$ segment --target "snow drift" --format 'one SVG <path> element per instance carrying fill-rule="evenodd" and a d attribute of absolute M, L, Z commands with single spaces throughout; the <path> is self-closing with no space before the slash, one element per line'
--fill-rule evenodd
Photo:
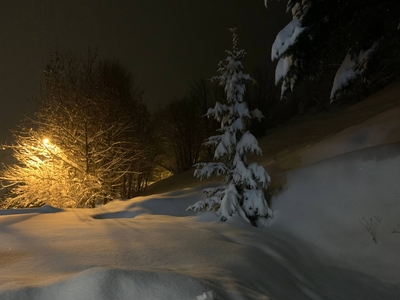
<path fill-rule="evenodd" d="M 365 149 L 332 158 L 307 167 L 286 173 L 281 192 L 271 202 L 276 216 L 263 228 L 254 228 L 236 217 L 229 223 L 221 223 L 213 212 L 198 214 L 184 211 L 185 206 L 202 197 L 199 188 L 139 198 L 124 202 L 118 201 L 94 210 L 77 210 L 54 211 L 50 209 L 26 211 L 18 215 L 11 215 L 12 211 L 4 211 L 0 219 L 1 253 L 2 258 L 0 284 L 0 299 L 225 299 L 398 299 L 400 295 L 398 272 L 400 265 L 398 250 L 400 246 L 400 223 L 398 218 L 400 190 L 400 144 L 393 144 Z M 369 221 L 374 228 L 375 242 L 368 228 Z"/>
<path fill-rule="evenodd" d="M 0 211 L 0 299 L 68 300 L 77 299 L 93 300 L 126 299 L 209 299 L 288 299 L 363 299 L 400 299 L 400 255 L 400 201 L 400 142 L 398 134 L 398 109 L 394 109 L 361 124 L 350 128 L 315 145 L 294 153 L 301 162 L 298 169 L 274 175 L 274 180 L 279 181 L 280 187 L 270 200 L 275 217 L 256 229 L 236 216 L 228 222 L 221 222 L 214 212 L 198 213 L 184 211 L 187 206 L 206 197 L 200 192 L 204 187 L 181 189 L 167 193 L 136 198 L 128 201 L 115 201 L 97 209 L 70 209 L 62 210 L 50 207 L 34 209 Z M 206 186 L 217 186 L 216 182 Z"/>

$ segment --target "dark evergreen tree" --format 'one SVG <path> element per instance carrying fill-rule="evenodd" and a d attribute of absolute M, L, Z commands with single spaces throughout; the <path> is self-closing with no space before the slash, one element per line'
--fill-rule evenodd
<path fill-rule="evenodd" d="M 365 81 L 380 82 L 395 74 L 399 65 L 400 41 L 399 23 L 400 19 L 400 6 L 398 0 L 288 0 L 287 11 L 292 13 L 293 19 L 288 25 L 279 32 L 272 47 L 272 60 L 279 59 L 276 71 L 276 83 L 282 83 L 282 95 L 289 89 L 293 89 L 300 81 L 314 79 L 322 74 L 325 66 L 333 64 L 340 65 L 336 74 L 331 92 L 330 99 L 335 99 L 343 89 L 357 79 Z"/>

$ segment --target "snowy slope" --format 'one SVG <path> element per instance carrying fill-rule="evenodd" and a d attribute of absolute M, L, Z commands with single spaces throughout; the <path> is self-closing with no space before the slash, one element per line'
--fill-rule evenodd
<path fill-rule="evenodd" d="M 371 146 L 400 141 L 400 134 L 398 118 L 400 113 L 399 109 L 400 105 L 400 83 L 395 83 L 376 93 L 357 104 L 323 113 L 307 116 L 292 120 L 282 127 L 275 130 L 259 140 L 259 144 L 263 151 L 263 156 L 254 156 L 249 159 L 266 167 L 273 181 L 276 173 L 297 168 L 337 155 Z M 211 180 L 200 181 L 193 177 L 193 169 L 158 182 L 152 185 L 145 191 L 146 195 L 157 193 L 162 193 L 176 189 L 198 186 Z M 351 137 L 353 141 L 345 141 Z M 378 136 L 382 133 L 383 137 Z"/>
<path fill-rule="evenodd" d="M 183 209 L 203 196 L 198 189 L 189 189 L 134 199 L 126 202 L 118 201 L 94 210 L 56 210 L 49 207 L 19 211 L 3 211 L 0 220 L 0 252 L 1 258 L 0 299 L 197 299 L 249 299 L 400 299 L 399 273 L 400 225 L 399 214 L 400 144 L 366 149 L 330 159 L 286 174 L 286 182 L 280 194 L 273 199 L 272 207 L 276 216 L 263 228 L 254 228 L 236 218 L 231 223 L 220 223 L 213 213 L 195 215 Z M 376 232 L 376 243 L 361 221 L 371 219 Z"/>
<path fill-rule="evenodd" d="M 274 206 L 276 217 L 270 224 L 269 230 L 285 229 L 291 234 L 300 238 L 308 244 L 330 255 L 337 263 L 341 262 L 348 265 L 352 269 L 374 276 L 388 283 L 400 283 L 400 257 L 399 253 L 400 245 L 400 220 L 399 216 L 400 208 L 400 186 L 398 182 L 400 175 L 400 143 L 369 148 L 338 156 L 310 166 L 286 173 L 286 182 L 280 195 L 274 198 Z"/>
<path fill-rule="evenodd" d="M 307 146 L 301 148 L 296 151 L 289 154 L 281 154 L 282 157 L 277 161 L 271 161 L 267 163 L 267 167 L 274 170 L 275 172 L 288 169 L 292 169 L 304 166 L 335 156 L 370 147 L 391 143 L 400 142 L 400 122 L 396 121 L 400 119 L 400 106 L 398 106 L 368 119 L 361 123 L 353 125 L 343 130 L 336 134 L 329 136 L 317 143 L 310 142 Z"/>
<path fill-rule="evenodd" d="M 204 197 L 199 186 L 164 193 L 140 197 L 127 201 L 115 201 L 97 209 L 74 209 L 62 210 L 50 207 L 32 209 L 0 211 L 0 299 L 66 300 L 73 299 L 97 300 L 122 299 L 270 299 L 278 300 L 307 299 L 400 299 L 400 164 L 399 109 L 393 108 L 359 124 L 348 128 L 319 142 L 297 149 L 279 163 L 275 170 L 293 169 L 274 175 L 277 189 L 271 200 L 275 217 L 259 228 L 255 228 L 237 218 L 225 223 L 219 221 L 214 212 L 198 214 L 184 211 L 187 207 Z M 189 182 L 175 182 L 174 186 L 185 185 Z M 216 184 L 209 180 L 205 186 Z M 293 162 L 300 162 L 295 169 Z"/>

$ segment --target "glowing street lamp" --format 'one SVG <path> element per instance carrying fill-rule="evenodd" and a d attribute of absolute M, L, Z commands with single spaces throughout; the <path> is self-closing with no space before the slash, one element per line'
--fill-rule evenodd
<path fill-rule="evenodd" d="M 42 141 L 44 147 L 50 151 L 54 153 L 53 154 L 58 152 L 58 147 L 55 145 L 50 143 L 50 140 L 48 138 L 44 138 Z"/>

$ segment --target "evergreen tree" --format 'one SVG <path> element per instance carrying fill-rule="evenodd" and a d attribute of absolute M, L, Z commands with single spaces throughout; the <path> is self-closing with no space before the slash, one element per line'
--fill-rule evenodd
<path fill-rule="evenodd" d="M 398 0 L 352 0 L 348 1 L 334 0 L 288 0 L 287 11 L 292 13 L 293 20 L 279 32 L 272 47 L 272 60 L 278 60 L 276 71 L 276 84 L 281 83 L 283 95 L 286 91 L 291 90 L 302 80 L 312 80 L 322 75 L 325 67 L 335 65 L 337 70 L 332 87 L 330 98 L 334 100 L 340 96 L 340 92 L 353 83 L 359 82 L 384 84 L 388 79 L 396 74 L 400 62 L 399 58 L 400 48 L 400 33 L 399 26 L 400 6 Z M 266 5 L 269 0 L 265 0 Z"/>
<path fill-rule="evenodd" d="M 256 163 L 247 163 L 246 153 L 250 152 L 261 156 L 262 152 L 257 140 L 250 132 L 246 130 L 246 126 L 251 118 L 256 118 L 260 120 L 263 116 L 258 109 L 250 112 L 243 98 L 246 89 L 244 83 L 254 81 L 248 74 L 242 72 L 243 67 L 241 61 L 247 52 L 238 48 L 238 37 L 236 28 L 232 28 L 233 44 L 233 49 L 227 52 L 227 58 L 219 63 L 219 76 L 212 78 L 225 88 L 227 104 L 216 103 L 214 108 L 208 109 L 207 116 L 212 116 L 221 123 L 220 134 L 210 137 L 206 140 L 205 145 L 216 146 L 214 158 L 220 162 L 198 163 L 194 175 L 199 178 L 209 178 L 212 174 L 225 175 L 225 185 L 220 187 L 207 189 L 203 192 L 208 196 L 206 200 L 198 202 L 188 208 L 188 210 L 201 211 L 217 210 L 222 222 L 237 213 L 246 220 L 273 215 L 264 197 L 263 189 L 268 187 L 270 178 L 265 169 Z"/>

